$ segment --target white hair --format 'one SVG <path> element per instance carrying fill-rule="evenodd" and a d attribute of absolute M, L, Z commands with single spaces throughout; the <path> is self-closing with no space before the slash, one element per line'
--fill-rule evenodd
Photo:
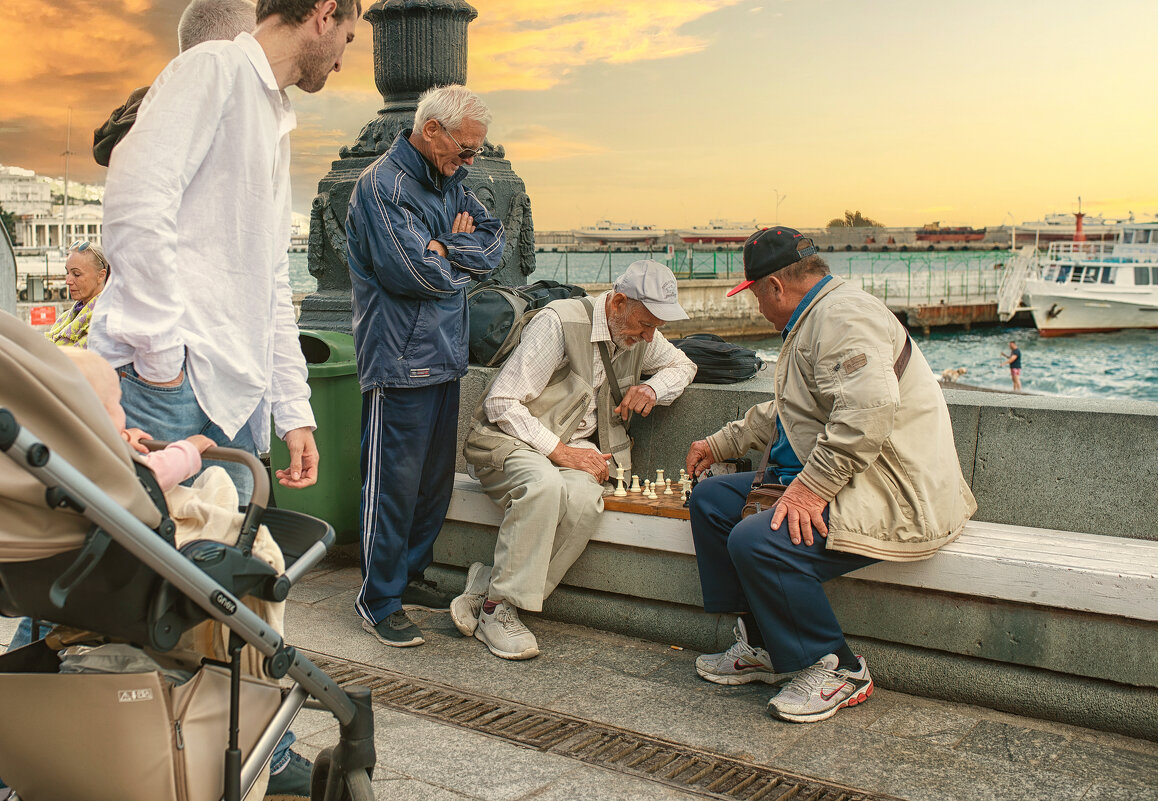
<path fill-rule="evenodd" d="M 482 99 L 462 85 L 449 85 L 429 89 L 420 96 L 415 116 L 414 131 L 420 131 L 428 121 L 434 120 L 451 130 L 460 130 L 464 122 L 469 119 L 489 128 L 492 118 L 490 110 Z"/>
<path fill-rule="evenodd" d="M 178 25 L 178 36 L 179 50 L 183 52 L 203 42 L 217 40 L 232 40 L 241 32 L 252 32 L 256 25 L 256 4 L 250 0 L 193 0 L 183 12 Z"/>

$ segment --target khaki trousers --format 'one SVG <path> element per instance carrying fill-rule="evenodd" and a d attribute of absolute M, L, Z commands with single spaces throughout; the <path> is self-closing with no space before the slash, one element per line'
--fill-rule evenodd
<path fill-rule="evenodd" d="M 586 547 L 603 510 L 602 485 L 586 472 L 557 466 L 537 451 L 520 447 L 507 457 L 501 471 L 485 468 L 476 470 L 485 493 L 505 512 L 497 539 L 488 597 L 494 600 L 502 599 L 525 611 L 541 611 L 542 605 Z"/>

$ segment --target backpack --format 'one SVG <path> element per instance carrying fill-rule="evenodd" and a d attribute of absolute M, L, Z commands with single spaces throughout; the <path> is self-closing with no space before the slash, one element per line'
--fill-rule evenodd
<path fill-rule="evenodd" d="M 500 365 L 520 341 L 522 331 L 533 315 L 553 300 L 587 296 L 583 287 L 549 280 L 541 280 L 519 287 L 505 286 L 492 278 L 475 285 L 467 294 L 469 331 L 468 340 L 468 355 L 470 363 L 491 367 Z"/>
<path fill-rule="evenodd" d="M 694 380 L 701 383 L 718 384 L 726 384 L 739 382 L 752 378 L 764 364 L 754 351 L 729 342 L 714 334 L 699 333 L 689 335 L 684 338 L 671 340 L 671 344 L 678 348 L 697 365 L 698 370 Z"/>

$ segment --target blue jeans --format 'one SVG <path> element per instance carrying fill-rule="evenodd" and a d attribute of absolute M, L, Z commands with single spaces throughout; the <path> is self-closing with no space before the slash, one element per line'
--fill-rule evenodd
<path fill-rule="evenodd" d="M 357 612 L 373 625 L 401 608 L 401 594 L 410 579 L 420 576 L 433 560 L 433 545 L 445 519 L 453 487 L 459 402 L 459 380 L 420 388 L 375 388 L 363 394 L 361 462 L 363 480 L 361 546 L 362 587 L 354 604 Z"/>
<path fill-rule="evenodd" d="M 201 409 L 190 384 L 187 371 L 181 384 L 173 387 L 158 387 L 142 381 L 131 364 L 118 368 L 122 393 L 122 405 L 126 415 L 128 427 L 140 428 L 150 434 L 153 439 L 172 442 L 197 434 L 205 435 L 220 446 L 244 450 L 256 456 L 256 448 L 248 422 L 231 440 Z M 225 469 L 237 487 L 241 504 L 246 503 L 253 492 L 253 478 L 249 470 L 241 465 L 229 462 L 206 462 L 205 466 L 217 464 Z"/>
<path fill-rule="evenodd" d="M 741 511 L 755 474 L 750 472 L 709 478 L 697 485 L 689 502 L 691 523 L 704 600 L 705 611 L 719 613 L 753 613 L 776 671 L 789 673 L 809 666 L 846 643 L 844 635 L 821 584 L 825 581 L 879 561 L 856 554 L 826 549 L 826 540 L 813 530 L 813 546 L 791 544 L 786 520 L 775 530 L 770 528 L 772 509 L 741 519 Z M 828 509 L 823 516 L 827 524 Z"/>
<path fill-rule="evenodd" d="M 127 426 L 139 428 L 149 433 L 155 440 L 176 441 L 197 434 L 206 436 L 221 446 L 243 450 L 258 456 L 248 423 L 231 439 L 211 420 L 200 406 L 190 385 L 187 370 L 180 385 L 172 387 L 158 387 L 142 381 L 131 364 L 118 368 L 122 393 L 122 403 L 127 419 Z M 206 462 L 205 466 L 217 464 L 225 469 L 236 486 L 241 504 L 247 503 L 253 491 L 253 478 L 248 468 L 234 462 Z M 297 740 L 293 732 L 287 732 L 275 748 L 271 760 L 271 771 L 276 773 L 288 763 L 290 746 Z"/>

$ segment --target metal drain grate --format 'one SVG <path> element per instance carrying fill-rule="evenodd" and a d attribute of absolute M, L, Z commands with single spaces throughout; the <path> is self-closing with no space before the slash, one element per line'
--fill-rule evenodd
<path fill-rule="evenodd" d="M 745 762 L 619 728 L 406 676 L 392 671 L 309 652 L 310 658 L 340 685 L 358 684 L 370 688 L 374 704 L 479 732 L 543 751 L 568 757 L 633 776 L 645 778 L 706 797 L 752 801 L 889 801 L 892 797 L 857 790 Z"/>

